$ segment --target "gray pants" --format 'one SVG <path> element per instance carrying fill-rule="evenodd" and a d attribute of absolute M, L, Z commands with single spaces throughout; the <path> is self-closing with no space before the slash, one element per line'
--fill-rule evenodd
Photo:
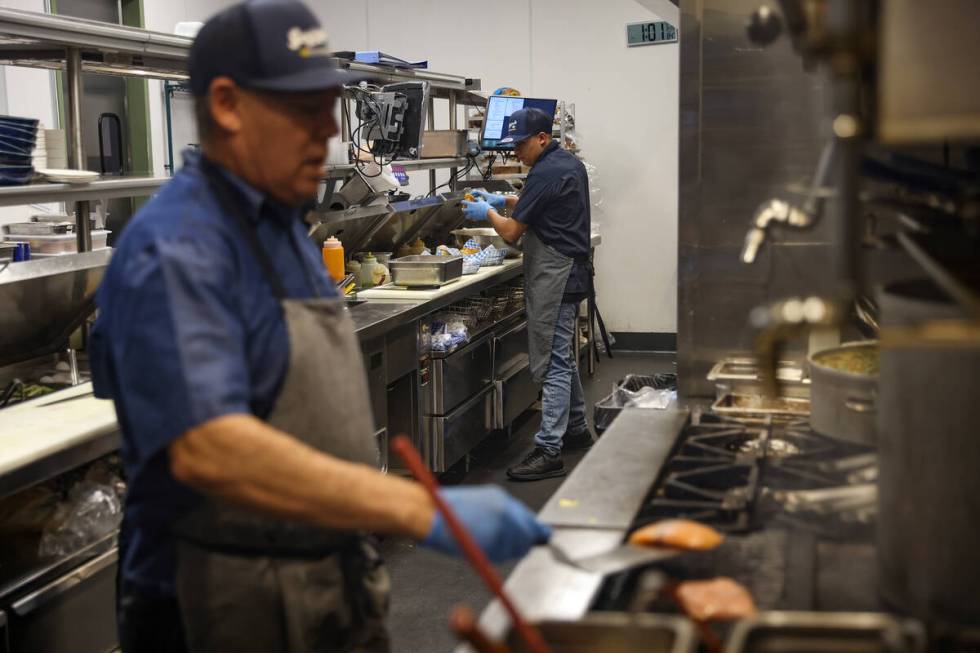
<path fill-rule="evenodd" d="M 177 589 L 188 649 L 192 653 L 349 653 L 389 653 L 389 640 L 384 621 L 387 612 L 390 580 L 386 569 L 372 548 L 365 556 L 336 554 L 317 560 L 309 560 L 229 555 L 208 551 L 186 542 L 180 542 Z"/>

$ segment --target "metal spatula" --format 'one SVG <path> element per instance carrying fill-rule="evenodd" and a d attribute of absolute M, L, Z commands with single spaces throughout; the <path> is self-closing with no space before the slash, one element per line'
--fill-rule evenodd
<path fill-rule="evenodd" d="M 589 572 L 604 575 L 610 575 L 670 558 L 679 554 L 679 550 L 657 547 L 648 547 L 626 544 L 618 546 L 610 550 L 595 554 L 591 554 L 578 558 L 573 558 L 556 543 L 552 542 L 548 547 L 558 562 Z"/>

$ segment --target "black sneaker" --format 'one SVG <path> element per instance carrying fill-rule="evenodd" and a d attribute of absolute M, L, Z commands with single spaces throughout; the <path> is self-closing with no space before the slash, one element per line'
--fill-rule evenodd
<path fill-rule="evenodd" d="M 507 474 L 512 480 L 529 481 L 540 480 L 550 478 L 564 476 L 566 472 L 560 454 L 554 456 L 547 454 L 541 447 L 535 447 L 525 458 L 522 462 L 508 469 Z"/>
<path fill-rule="evenodd" d="M 593 433 L 592 429 L 588 425 L 584 431 L 577 433 L 573 433 L 566 431 L 562 438 L 563 446 L 563 450 L 573 451 L 582 450 L 586 450 L 592 447 L 597 438 Z"/>

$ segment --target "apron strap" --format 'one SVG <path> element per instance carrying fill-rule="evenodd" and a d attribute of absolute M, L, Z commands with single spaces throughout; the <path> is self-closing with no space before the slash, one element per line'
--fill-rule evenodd
<path fill-rule="evenodd" d="M 287 298 L 284 285 L 258 235 L 257 224 L 245 217 L 245 206 L 241 195 L 224 176 L 215 163 L 201 156 L 201 168 L 212 187 L 220 205 L 230 215 L 246 238 L 248 245 L 259 264 L 276 298 L 281 301 Z M 310 279 L 314 292 L 318 292 L 314 280 Z M 297 251 L 302 263 L 306 264 L 301 252 Z M 297 249 L 290 232 L 290 243 Z"/>

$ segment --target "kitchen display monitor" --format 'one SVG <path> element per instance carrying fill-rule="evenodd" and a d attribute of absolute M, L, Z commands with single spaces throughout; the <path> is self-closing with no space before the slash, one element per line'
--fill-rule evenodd
<path fill-rule="evenodd" d="M 481 140 L 481 147 L 485 150 L 514 150 L 514 144 L 500 144 L 500 140 L 506 136 L 511 116 L 516 111 L 526 108 L 536 108 L 540 109 L 550 116 L 554 116 L 557 108 L 557 99 L 542 99 L 507 96 L 490 96 L 488 101 Z"/>

